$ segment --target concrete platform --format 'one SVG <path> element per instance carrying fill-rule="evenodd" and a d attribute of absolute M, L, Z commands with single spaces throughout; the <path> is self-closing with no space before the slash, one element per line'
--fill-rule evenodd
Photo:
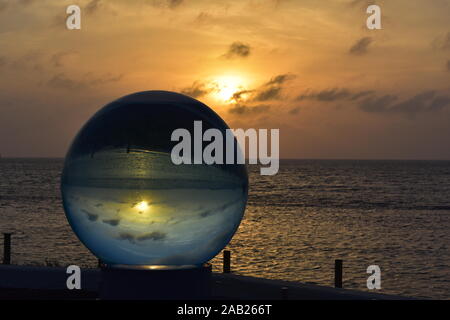
<path fill-rule="evenodd" d="M 212 292 L 211 299 L 216 300 L 345 300 L 407 300 L 412 299 L 405 297 L 356 291 L 288 281 L 274 280 L 229 274 L 212 273 Z M 81 290 L 68 290 L 66 286 L 67 277 L 66 268 L 54 267 L 40 267 L 5 265 L 0 265 L 0 299 L 97 299 L 100 286 L 101 276 L 100 269 L 81 269 Z"/>

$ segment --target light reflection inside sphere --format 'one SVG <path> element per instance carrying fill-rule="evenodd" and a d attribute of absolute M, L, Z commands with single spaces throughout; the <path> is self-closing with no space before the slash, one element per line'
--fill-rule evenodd
<path fill-rule="evenodd" d="M 175 93 L 160 91 L 149 91 L 130 95 L 110 103 L 94 115 L 78 133 L 66 157 L 61 184 L 64 207 L 70 225 L 83 244 L 105 263 L 127 265 L 199 265 L 209 260 L 225 247 L 237 229 L 242 218 L 247 200 L 248 180 L 245 165 L 234 164 L 222 165 L 174 165 L 169 154 L 176 143 L 171 141 L 171 133 L 178 128 L 184 128 L 192 132 L 194 121 L 202 121 L 204 129 L 216 128 L 224 132 L 229 127 L 211 109 L 194 99 Z"/>

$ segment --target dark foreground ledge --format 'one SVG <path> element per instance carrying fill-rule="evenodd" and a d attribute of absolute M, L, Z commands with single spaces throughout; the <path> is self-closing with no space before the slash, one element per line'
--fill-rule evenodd
<path fill-rule="evenodd" d="M 291 300 L 396 300 L 411 299 L 405 297 L 334 288 L 309 284 L 236 275 L 213 273 L 212 278 L 212 299 L 229 300 L 280 300 L 284 299 Z M 81 269 L 81 290 L 67 290 L 66 285 L 67 276 L 66 268 L 56 267 L 40 267 L 5 265 L 0 265 L 0 299 L 97 299 L 101 277 L 100 269 Z"/>

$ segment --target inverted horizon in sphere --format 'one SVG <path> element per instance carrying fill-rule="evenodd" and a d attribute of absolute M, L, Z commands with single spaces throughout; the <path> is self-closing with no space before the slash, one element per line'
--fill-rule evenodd
<path fill-rule="evenodd" d="M 158 91 L 132 94 L 117 100 L 100 110 L 83 128 L 75 139 L 66 158 L 61 184 L 66 215 L 74 231 L 82 242 L 99 258 L 106 263 L 132 265 L 199 265 L 213 258 L 229 241 L 237 229 L 244 213 L 247 198 L 248 180 L 245 165 L 174 165 L 169 154 L 173 144 L 170 138 L 173 128 L 192 129 L 194 120 L 201 120 L 209 127 L 225 131 L 228 127 L 211 109 L 193 99 L 178 94 Z"/>

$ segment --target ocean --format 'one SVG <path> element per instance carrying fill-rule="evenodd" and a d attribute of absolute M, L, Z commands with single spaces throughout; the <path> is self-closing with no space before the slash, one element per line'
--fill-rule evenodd
<path fill-rule="evenodd" d="M 279 173 L 274 176 L 260 176 L 258 166 L 249 166 L 249 197 L 244 217 L 237 232 L 227 247 L 231 252 L 233 273 L 275 279 L 307 282 L 330 286 L 334 285 L 334 259 L 342 259 L 344 264 L 344 288 L 367 291 L 367 266 L 378 265 L 381 270 L 381 289 L 376 292 L 424 298 L 450 299 L 450 161 L 292 160 L 281 160 Z M 12 263 L 23 265 L 63 265 L 76 264 L 83 267 L 95 267 L 98 261 L 80 242 L 71 230 L 63 211 L 60 190 L 60 181 L 63 159 L 16 159 L 2 158 L 0 162 L 0 232 L 12 232 Z M 221 271 L 222 257 L 220 253 L 212 261 L 214 271 Z"/>

